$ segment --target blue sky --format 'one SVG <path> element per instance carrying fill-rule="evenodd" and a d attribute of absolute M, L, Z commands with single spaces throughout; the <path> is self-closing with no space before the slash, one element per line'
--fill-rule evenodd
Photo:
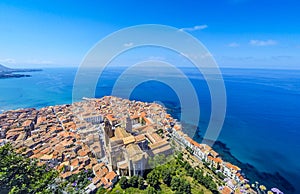
<path fill-rule="evenodd" d="M 170 1 L 140 1 L 129 0 L 125 1 L 71 1 L 45 0 L 41 1 L 35 0 L 1 0 L 0 5 L 0 63 L 10 66 L 78 66 L 88 51 L 100 40 L 111 33 L 122 28 L 140 24 L 161 24 L 168 25 L 183 29 L 197 38 L 207 47 L 221 67 L 272 68 L 300 68 L 300 14 L 299 9 L 300 5 L 299 1 L 281 0 L 268 1 L 264 0 L 238 0 L 182 1 L 178 0 Z"/>

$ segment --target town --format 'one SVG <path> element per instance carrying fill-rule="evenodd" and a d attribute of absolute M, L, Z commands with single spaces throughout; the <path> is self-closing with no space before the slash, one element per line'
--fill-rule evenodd
<path fill-rule="evenodd" d="M 65 179 L 84 170 L 92 170 L 94 177 L 85 189 L 86 193 L 94 192 L 100 187 L 111 190 L 117 182 L 121 176 L 130 177 L 136 175 L 143 176 L 145 170 L 149 169 L 148 160 L 157 155 L 163 155 L 168 156 L 173 154 L 177 151 L 187 150 L 199 163 L 205 164 L 209 170 L 222 175 L 222 185 L 218 185 L 219 193 L 257 193 L 249 184 L 239 167 L 225 161 L 208 145 L 198 143 L 185 134 L 180 123 L 167 113 L 164 107 L 156 103 L 149 103 L 129 100 L 111 96 L 106 96 L 100 99 L 92 98 L 84 98 L 82 102 L 77 102 L 70 105 L 61 105 L 45 107 L 38 110 L 32 108 L 8 111 L 0 114 L 0 146 L 10 142 L 18 153 L 29 158 L 38 160 L 38 165 L 46 165 L 59 171 L 60 178 Z"/>

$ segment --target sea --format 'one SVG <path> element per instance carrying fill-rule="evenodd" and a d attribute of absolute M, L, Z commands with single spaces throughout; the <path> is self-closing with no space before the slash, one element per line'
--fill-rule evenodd
<path fill-rule="evenodd" d="M 216 149 L 225 158 L 246 168 L 245 173 L 248 179 L 270 187 L 277 187 L 286 193 L 300 193 L 300 143 L 300 70 L 266 69 L 251 69 L 223 68 L 221 70 L 226 90 L 227 103 L 225 121 L 218 139 Z M 34 107 L 38 109 L 42 107 L 63 104 L 70 104 L 81 99 L 73 99 L 72 95 L 74 79 L 77 74 L 77 68 L 46 68 L 38 72 L 27 72 L 31 77 L 0 79 L 0 112 L 14 109 Z M 190 135 L 197 141 L 201 142 L 207 128 L 211 114 L 211 98 L 207 83 L 203 76 L 193 68 L 181 68 L 186 77 L 177 77 L 166 72 L 161 74 L 176 82 L 182 82 L 182 79 L 188 79 L 195 88 L 198 98 L 201 113 L 199 122 L 196 129 L 188 126 L 196 125 L 186 120 L 181 120 L 184 125 L 185 132 Z M 176 92 L 170 86 L 155 79 L 150 79 L 136 86 L 130 95 L 130 99 L 151 102 L 161 103 L 173 117 L 180 120 L 183 108 Z M 114 84 L 124 69 L 123 67 L 113 67 L 102 72 L 97 82 L 96 90 L 93 96 L 85 97 L 101 97 L 107 95 L 111 95 Z M 133 80 L 140 76 L 158 76 L 157 69 L 152 74 L 148 72 L 142 72 L 129 78 L 122 82 L 124 89 Z M 95 72 L 91 69 L 86 72 L 87 77 Z M 192 115 L 194 109 L 184 110 Z M 116 96 L 124 97 L 121 91 Z M 82 97 L 86 96 L 83 92 Z"/>

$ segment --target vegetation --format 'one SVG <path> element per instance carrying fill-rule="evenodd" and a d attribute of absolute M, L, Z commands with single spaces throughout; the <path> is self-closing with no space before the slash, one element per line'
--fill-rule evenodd
<path fill-rule="evenodd" d="M 133 176 L 129 178 L 121 177 L 118 183 L 112 191 L 108 191 L 100 187 L 97 192 L 98 194 L 105 193 L 145 193 L 154 194 L 158 193 L 162 194 L 167 193 L 180 193 L 184 194 L 199 193 L 217 193 L 217 186 L 211 176 L 203 173 L 201 169 L 195 169 L 186 161 L 184 161 L 182 153 L 178 153 L 175 157 L 166 159 L 163 155 L 157 155 L 148 162 L 155 167 L 145 175 L 146 180 L 140 176 Z M 36 160 L 26 158 L 21 155 L 14 152 L 11 145 L 7 144 L 0 148 L 0 193 L 61 193 L 64 191 L 68 193 L 82 193 L 84 189 L 91 181 L 94 176 L 92 170 L 86 170 L 72 176 L 65 180 L 58 178 L 58 172 L 45 166 L 38 166 Z"/>
<path fill-rule="evenodd" d="M 181 193 L 190 194 L 191 192 L 191 186 L 189 182 L 181 178 L 177 177 L 173 176 L 175 177 L 172 177 L 171 184 L 171 189 L 177 193 Z"/>
<path fill-rule="evenodd" d="M 96 193 L 97 194 L 106 194 L 107 192 L 107 190 L 102 187 L 98 188 L 98 189 Z"/>
<path fill-rule="evenodd" d="M 141 189 L 141 190 L 145 188 L 144 182 L 144 178 L 140 176 L 133 176 L 128 179 L 127 178 L 123 176 L 123 178 L 122 176 L 119 182 L 119 184 L 122 189 L 126 189 L 131 187 Z"/>
<path fill-rule="evenodd" d="M 55 179 L 59 173 L 55 171 L 50 169 L 45 166 L 37 166 L 37 161 L 26 158 L 14 152 L 12 147 L 9 143 L 1 147 L 0 147 L 0 193 L 52 193 L 55 188 Z"/>
<path fill-rule="evenodd" d="M 157 188 L 159 186 L 159 182 L 160 174 L 158 171 L 154 170 L 153 170 L 147 175 L 147 179 L 146 179 L 148 184 L 153 187 Z"/>
<path fill-rule="evenodd" d="M 61 193 L 64 191 L 68 193 L 82 193 L 86 186 L 90 184 L 94 176 L 92 170 L 85 170 L 81 171 L 77 174 L 72 175 L 67 180 L 58 178 L 58 172 L 54 170 L 49 168 L 45 165 L 39 166 L 37 165 L 37 161 L 32 159 L 27 158 L 15 152 L 10 144 L 5 145 L 0 147 L 0 193 Z"/>
<path fill-rule="evenodd" d="M 194 152 L 190 147 L 186 146 L 186 150 L 191 154 L 193 155 L 193 151 Z"/>
<path fill-rule="evenodd" d="M 129 187 L 128 185 L 128 181 L 126 177 L 121 177 L 121 179 L 119 181 L 120 187 L 123 189 L 125 189 Z"/>
<path fill-rule="evenodd" d="M 187 162 L 183 160 L 183 155 L 179 153 L 170 160 L 166 160 L 163 156 L 157 156 L 153 158 L 151 162 L 157 166 L 149 172 L 146 176 L 146 182 L 148 186 L 145 189 L 144 181 L 143 179 L 143 184 L 144 188 L 140 188 L 138 183 L 136 186 L 136 181 L 138 182 L 143 177 L 132 177 L 128 180 L 126 177 L 122 177 L 118 183 L 110 193 L 128 193 L 155 194 L 171 194 L 169 193 L 177 194 L 181 193 L 182 194 L 196 194 L 217 192 L 216 187 L 211 177 L 207 175 L 205 177 L 200 169 L 193 169 L 191 165 Z M 164 161 L 164 164 L 160 164 L 161 161 Z M 212 191 L 208 190 L 211 189 Z"/>
<path fill-rule="evenodd" d="M 167 162 L 169 159 L 166 158 L 165 155 L 161 154 L 157 154 L 159 155 L 155 155 L 153 158 L 149 158 L 148 164 L 151 169 L 155 169 L 154 168 L 163 164 Z"/>
<path fill-rule="evenodd" d="M 91 183 L 92 179 L 94 176 L 93 172 L 90 168 L 89 170 L 85 170 L 81 171 L 77 174 L 75 174 L 71 176 L 66 180 L 63 181 L 63 185 L 66 185 L 65 188 L 68 192 L 76 193 L 80 193 Z"/>
<path fill-rule="evenodd" d="M 162 175 L 162 179 L 164 183 L 168 186 L 172 185 L 171 184 L 172 179 L 172 175 L 170 171 L 168 169 L 164 171 Z"/>

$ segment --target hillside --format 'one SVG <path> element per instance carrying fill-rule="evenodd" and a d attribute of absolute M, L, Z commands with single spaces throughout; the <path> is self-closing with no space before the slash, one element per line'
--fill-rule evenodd
<path fill-rule="evenodd" d="M 42 71 L 42 69 L 15 69 L 7 67 L 1 64 L 0 65 L 0 73 L 3 72 L 1 73 L 6 73 L 21 72 L 27 72 L 38 71 Z"/>
<path fill-rule="evenodd" d="M 16 69 L 10 68 L 0 64 L 0 79 L 9 78 L 14 78 L 27 77 L 31 77 L 31 75 L 21 74 L 17 74 L 15 73 L 22 72 L 27 72 L 42 71 L 41 69 Z"/>
<path fill-rule="evenodd" d="M 0 72 L 11 72 L 14 70 L 12 69 L 0 64 Z"/>

